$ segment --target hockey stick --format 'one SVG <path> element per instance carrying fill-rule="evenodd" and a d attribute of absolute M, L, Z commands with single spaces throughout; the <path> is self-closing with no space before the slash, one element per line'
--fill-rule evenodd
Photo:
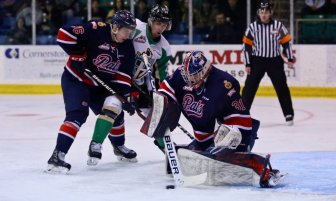
<path fill-rule="evenodd" d="M 177 155 L 174 143 L 173 142 L 169 128 L 167 128 L 163 137 L 163 141 L 165 146 L 165 150 L 173 176 L 175 183 L 178 186 L 184 186 L 184 187 L 196 185 L 201 184 L 205 182 L 207 177 L 207 173 L 203 173 L 198 175 L 185 177 L 182 173 L 179 161 Z M 154 79 L 152 79 L 152 72 L 148 62 L 147 54 L 143 54 L 143 57 L 148 73 L 147 75 L 149 80 L 148 79 L 147 84 L 150 84 L 151 89 L 155 92 L 156 90 Z M 154 104 L 157 102 L 163 104 L 163 100 L 161 100 L 159 95 L 153 94 L 153 114 L 155 114 L 154 108 L 155 110 Z"/>
<path fill-rule="evenodd" d="M 176 150 L 173 142 L 171 138 L 171 134 L 168 127 L 165 133 L 164 137 L 163 137 L 165 145 L 165 150 L 174 179 L 176 185 L 185 187 L 197 185 L 201 184 L 205 182 L 207 177 L 207 173 L 206 172 L 198 175 L 190 176 L 184 176 L 181 171 L 179 160 L 178 161 Z"/>
<path fill-rule="evenodd" d="M 147 73 L 148 71 L 146 82 L 147 82 L 147 86 L 150 85 L 150 89 L 148 90 L 156 91 L 155 82 L 155 81 L 152 76 L 152 74 L 151 67 L 148 60 L 147 53 L 143 53 L 145 54 L 142 54 L 144 62 L 144 63 L 146 67 Z M 147 100 L 152 101 L 152 98 L 139 86 L 135 83 L 133 81 L 133 85 L 145 96 Z M 194 138 L 183 126 L 178 123 L 177 125 L 183 132 L 184 133 L 192 140 L 194 140 Z"/>
<path fill-rule="evenodd" d="M 97 82 L 113 95 L 114 95 L 120 100 L 122 104 L 127 103 L 129 103 L 124 97 L 117 93 L 107 84 L 91 71 L 89 69 L 85 69 L 85 73 L 95 80 Z M 138 108 L 136 108 L 136 111 L 140 118 L 144 120 L 147 118 L 142 114 L 140 109 Z"/>
<path fill-rule="evenodd" d="M 92 78 L 102 86 L 113 95 L 114 95 L 123 103 L 127 103 L 128 101 L 122 96 L 117 93 L 107 84 L 97 76 L 93 73 L 92 72 L 92 71 L 88 69 L 84 69 L 86 74 L 88 75 Z"/>

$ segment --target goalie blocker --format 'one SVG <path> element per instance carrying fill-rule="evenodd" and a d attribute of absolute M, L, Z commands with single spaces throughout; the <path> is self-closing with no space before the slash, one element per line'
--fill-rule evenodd
<path fill-rule="evenodd" d="M 168 102 L 168 100 L 166 96 L 162 94 L 154 92 L 153 95 L 153 106 L 148 115 L 140 131 L 150 137 L 158 138 L 162 138 L 165 134 L 166 129 L 169 128 L 170 131 L 172 131 L 177 127 L 181 113 L 181 111 L 178 106 L 175 102 Z"/>

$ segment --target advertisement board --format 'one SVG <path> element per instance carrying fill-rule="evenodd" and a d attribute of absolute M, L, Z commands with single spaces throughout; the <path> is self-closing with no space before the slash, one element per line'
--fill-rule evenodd
<path fill-rule="evenodd" d="M 60 78 L 68 56 L 59 46 L 0 46 L 0 84 L 60 84 Z M 335 55 L 336 45 L 295 45 L 293 48 L 296 62 L 294 63 L 295 69 L 288 69 L 285 64 L 285 70 L 287 77 L 289 86 L 308 87 L 336 87 L 336 59 Z M 169 62 L 169 74 L 182 64 L 186 52 L 192 50 L 201 50 L 212 63 L 213 65 L 222 70 L 226 71 L 232 75 L 243 85 L 246 77 L 241 45 L 172 45 L 172 57 Z M 261 86 L 271 86 L 271 82 L 266 74 L 261 82 Z"/>

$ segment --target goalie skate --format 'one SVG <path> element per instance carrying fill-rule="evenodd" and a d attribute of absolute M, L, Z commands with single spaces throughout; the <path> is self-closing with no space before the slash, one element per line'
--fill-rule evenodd
<path fill-rule="evenodd" d="M 287 173 L 280 173 L 280 171 L 278 170 L 273 169 L 272 172 L 272 174 L 269 179 L 268 182 L 269 187 L 274 187 L 276 186 L 284 180 L 284 178 L 289 174 Z M 276 171 L 278 172 L 275 172 Z"/>
<path fill-rule="evenodd" d="M 48 161 L 48 166 L 45 172 L 51 174 L 66 174 L 70 171 L 71 167 L 72 166 L 64 161 L 65 155 L 66 154 L 62 152 L 55 149 L 52 155 Z"/>
<path fill-rule="evenodd" d="M 128 162 L 135 163 L 137 162 L 136 155 L 137 157 L 137 153 L 136 152 L 132 150 L 127 148 L 127 147 L 123 145 L 121 146 L 114 146 L 113 145 L 114 153 L 119 161 L 123 161 Z"/>
<path fill-rule="evenodd" d="M 98 163 L 101 159 L 102 155 L 101 151 L 102 149 L 102 145 L 99 143 L 97 143 L 93 141 L 92 140 L 89 146 L 88 155 L 87 165 L 92 166 L 94 166 L 98 164 Z"/>
<path fill-rule="evenodd" d="M 265 160 L 264 168 L 262 173 L 260 176 L 260 187 L 265 188 L 271 188 L 276 186 L 283 181 L 286 176 L 289 174 L 287 173 L 280 173 L 280 171 L 276 169 L 272 169 L 272 168 L 270 164 L 270 154 L 267 154 Z M 269 169 L 268 171 L 267 167 L 268 165 Z"/>

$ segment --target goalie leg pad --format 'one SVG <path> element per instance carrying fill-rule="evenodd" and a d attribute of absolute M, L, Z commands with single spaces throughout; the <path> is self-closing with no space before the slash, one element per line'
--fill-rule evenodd
<path fill-rule="evenodd" d="M 243 185 L 254 186 L 259 187 L 259 183 L 260 175 L 250 168 L 246 167 L 240 166 L 226 162 L 216 160 L 195 152 L 186 149 L 180 148 L 178 152 L 178 157 L 180 161 L 181 165 L 181 169 L 184 174 L 188 176 L 195 175 L 205 172 L 207 173 L 207 177 L 204 184 L 217 186 L 222 185 Z"/>

